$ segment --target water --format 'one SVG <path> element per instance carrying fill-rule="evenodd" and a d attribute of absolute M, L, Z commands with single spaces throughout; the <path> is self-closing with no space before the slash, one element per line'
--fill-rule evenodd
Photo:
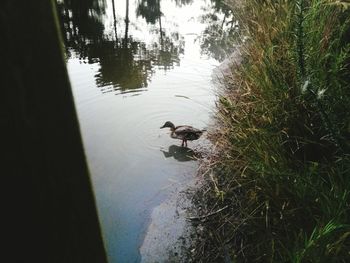
<path fill-rule="evenodd" d="M 222 37 L 234 31 L 234 24 L 230 23 L 230 14 L 220 1 L 198 0 L 180 0 L 174 1 L 166 0 L 86 1 L 70 1 L 58 1 L 58 7 L 66 48 L 68 70 L 72 86 L 87 158 L 97 203 L 98 212 L 109 262 L 140 262 L 139 248 L 142 242 L 152 209 L 163 201 L 176 184 L 183 184 L 195 175 L 198 164 L 180 148 L 181 142 L 171 139 L 168 131 L 159 129 L 168 119 L 177 125 L 186 124 L 202 129 L 208 125 L 215 100 L 215 95 L 212 72 L 228 52 Z M 188 143 L 190 148 L 197 152 L 205 137 L 197 141 Z"/>

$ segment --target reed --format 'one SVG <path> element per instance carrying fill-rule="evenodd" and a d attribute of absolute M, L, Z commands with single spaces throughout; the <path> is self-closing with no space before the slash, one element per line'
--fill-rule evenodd
<path fill-rule="evenodd" d="M 225 87 L 220 95 L 217 118 L 218 128 L 210 137 L 218 149 L 206 166 L 207 182 L 196 195 L 196 201 L 201 213 L 203 233 L 199 235 L 193 259 L 197 262 L 275 262 L 348 262 L 350 255 L 350 215 L 349 211 L 350 191 L 350 152 L 349 148 L 350 128 L 350 9 L 348 1 L 322 0 L 252 0 L 236 3 L 232 0 L 231 5 L 241 26 L 240 33 L 246 40 L 240 40 L 243 63 L 232 68 L 232 74 L 225 79 Z M 221 211 L 209 218 L 204 217 L 212 211 Z M 218 209 L 228 206 L 223 211 Z"/>

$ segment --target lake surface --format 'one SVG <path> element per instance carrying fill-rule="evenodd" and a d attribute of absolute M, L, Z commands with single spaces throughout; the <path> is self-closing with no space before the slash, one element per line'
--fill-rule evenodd
<path fill-rule="evenodd" d="M 181 141 L 170 139 L 168 130 L 159 128 L 168 120 L 173 121 L 175 125 L 186 124 L 202 129 L 208 126 L 215 101 L 215 91 L 213 81 L 213 69 L 219 65 L 229 51 L 224 40 L 226 36 L 234 31 L 231 15 L 221 1 L 199 0 L 166 0 L 84 1 L 80 0 L 58 1 L 58 8 L 66 49 L 66 58 L 86 154 L 93 184 L 102 231 L 109 262 L 138 262 L 142 259 L 138 249 L 142 243 L 152 210 L 166 199 L 172 188 L 178 184 L 184 184 L 195 175 L 198 164 L 194 159 L 187 156 L 188 152 L 180 147 Z M 188 147 L 198 152 L 205 138 L 189 143 Z"/>

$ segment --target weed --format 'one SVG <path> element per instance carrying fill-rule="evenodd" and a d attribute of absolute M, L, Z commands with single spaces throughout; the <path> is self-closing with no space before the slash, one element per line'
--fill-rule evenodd
<path fill-rule="evenodd" d="M 197 193 L 197 201 L 202 202 L 202 214 L 229 207 L 203 223 L 205 236 L 199 239 L 194 257 L 200 262 L 347 262 L 350 257 L 349 194 L 350 190 L 350 152 L 349 148 L 350 130 L 350 10 L 348 2 L 331 0 L 249 0 L 236 4 L 232 1 L 231 6 L 241 26 L 240 30 L 241 42 L 242 64 L 232 67 L 232 74 L 226 77 L 226 86 L 219 96 L 217 122 L 219 127 L 210 134 L 218 149 L 217 155 L 212 157 L 212 164 L 208 166 L 209 183 Z"/>

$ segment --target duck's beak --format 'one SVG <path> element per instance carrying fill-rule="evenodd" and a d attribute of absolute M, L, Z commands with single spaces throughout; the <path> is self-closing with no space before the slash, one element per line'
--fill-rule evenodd
<path fill-rule="evenodd" d="M 165 128 L 164 124 L 163 126 L 160 127 L 160 129 Z"/>

